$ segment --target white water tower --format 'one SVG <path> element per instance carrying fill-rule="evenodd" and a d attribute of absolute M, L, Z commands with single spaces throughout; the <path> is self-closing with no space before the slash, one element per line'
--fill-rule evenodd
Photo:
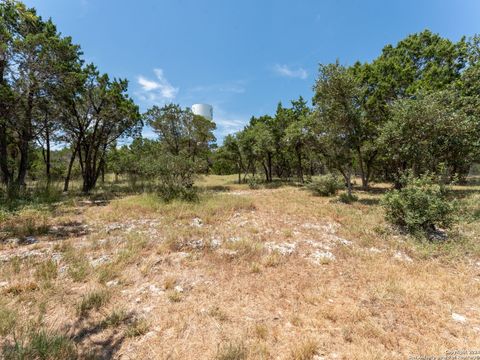
<path fill-rule="evenodd" d="M 213 108 L 211 105 L 207 104 L 193 104 L 191 108 L 192 112 L 196 115 L 199 115 L 204 117 L 209 120 L 213 120 Z"/>

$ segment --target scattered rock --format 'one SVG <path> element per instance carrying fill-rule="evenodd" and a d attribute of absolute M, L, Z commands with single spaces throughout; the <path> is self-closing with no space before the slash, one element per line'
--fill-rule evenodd
<path fill-rule="evenodd" d="M 308 229 L 321 230 L 323 229 L 321 225 L 309 223 L 305 223 L 301 225 L 304 229 Z"/>
<path fill-rule="evenodd" d="M 233 258 L 237 256 L 238 252 L 239 251 L 228 249 L 219 249 L 219 253 L 224 256 L 231 258 Z"/>
<path fill-rule="evenodd" d="M 107 287 L 113 287 L 118 285 L 119 283 L 120 282 L 116 279 L 114 280 L 108 281 L 106 284 Z"/>
<path fill-rule="evenodd" d="M 266 249 L 270 251 L 276 251 L 280 253 L 282 255 L 289 255 L 293 254 L 296 248 L 296 244 L 294 243 L 282 243 L 278 244 L 270 242 L 266 242 L 265 245 Z"/>
<path fill-rule="evenodd" d="M 399 251 L 397 251 L 393 256 L 394 259 L 399 261 L 408 262 L 413 262 L 413 259 L 411 258 L 407 255 L 406 254 Z"/>
<path fill-rule="evenodd" d="M 4 243 L 9 245 L 18 246 L 21 242 L 22 241 L 18 238 L 9 238 L 4 241 Z"/>
<path fill-rule="evenodd" d="M 163 294 L 164 290 L 157 287 L 156 285 L 152 284 L 149 286 L 149 290 L 152 294 L 157 295 Z"/>
<path fill-rule="evenodd" d="M 320 248 L 326 250 L 330 250 L 331 248 L 330 244 L 313 240 L 305 240 L 304 242 L 309 245 L 315 248 Z"/>
<path fill-rule="evenodd" d="M 337 230 L 340 226 L 340 224 L 333 222 L 332 222 L 322 226 L 320 227 L 326 232 L 330 234 L 335 234 Z"/>
<path fill-rule="evenodd" d="M 210 247 L 214 249 L 218 248 L 222 245 L 222 241 L 219 239 L 212 239 L 210 242 Z"/>
<path fill-rule="evenodd" d="M 227 239 L 227 241 L 232 243 L 240 241 L 242 239 L 239 237 L 231 237 Z"/>
<path fill-rule="evenodd" d="M 29 245 L 38 243 L 38 239 L 37 239 L 33 236 L 26 236 L 22 243 L 26 245 Z"/>
<path fill-rule="evenodd" d="M 185 292 L 184 291 L 183 287 L 179 285 L 176 285 L 174 288 L 175 291 L 181 293 Z"/>
<path fill-rule="evenodd" d="M 371 253 L 382 253 L 383 251 L 375 247 L 371 247 L 367 250 Z"/>
<path fill-rule="evenodd" d="M 63 255 L 60 253 L 53 253 L 51 257 L 52 261 L 53 261 L 57 264 L 59 264 L 62 259 L 63 259 Z"/>
<path fill-rule="evenodd" d="M 446 230 L 439 228 L 435 228 L 435 230 L 430 233 L 429 233 L 428 237 L 429 235 L 430 240 L 437 241 L 444 241 L 448 239 L 448 235 L 446 231 Z"/>
<path fill-rule="evenodd" d="M 316 251 L 310 256 L 313 261 L 314 262 L 318 264 L 322 264 L 337 260 L 333 253 L 332 253 L 328 251 Z"/>
<path fill-rule="evenodd" d="M 335 235 L 330 235 L 332 239 L 333 240 L 345 246 L 349 246 L 353 245 L 353 242 L 349 240 L 339 237 Z"/>
<path fill-rule="evenodd" d="M 110 262 L 110 256 L 106 255 L 103 255 L 99 257 L 90 261 L 91 266 L 94 267 L 94 268 L 106 263 Z"/>
<path fill-rule="evenodd" d="M 110 233 L 114 231 L 122 229 L 124 226 L 122 224 L 116 223 L 112 223 L 114 224 L 110 224 L 104 228 L 107 233 Z"/>
<path fill-rule="evenodd" d="M 204 241 L 201 239 L 197 239 L 199 240 L 191 240 L 188 242 L 188 246 L 194 249 L 203 249 L 204 247 Z"/>
<path fill-rule="evenodd" d="M 202 227 L 203 225 L 203 221 L 199 218 L 197 217 L 192 220 L 191 226 L 196 227 Z"/>
<path fill-rule="evenodd" d="M 452 313 L 452 315 L 451 315 L 453 320 L 460 323 L 465 323 L 467 322 L 467 318 L 464 316 L 460 314 L 456 313 Z"/>
<path fill-rule="evenodd" d="M 187 258 L 190 256 L 190 253 L 186 252 L 176 252 L 171 254 L 171 260 L 178 263 Z"/>
<path fill-rule="evenodd" d="M 9 282 L 7 281 L 0 281 L 0 288 L 5 287 L 9 285 Z"/>

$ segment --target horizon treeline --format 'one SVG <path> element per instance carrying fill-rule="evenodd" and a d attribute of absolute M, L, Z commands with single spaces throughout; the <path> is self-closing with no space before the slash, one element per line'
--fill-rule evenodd
<path fill-rule="evenodd" d="M 196 174 L 237 174 L 239 182 L 252 178 L 268 182 L 278 179 L 304 182 L 316 175 L 328 172 L 342 176 L 349 191 L 352 187 L 352 177 L 359 175 L 365 189 L 372 180 L 390 181 L 401 187 L 400 179 L 407 171 L 417 177 L 427 173 L 438 173 L 448 180 L 465 179 L 473 164 L 480 162 L 480 37 L 463 38 L 455 42 L 427 30 L 407 37 L 394 45 L 386 45 L 374 61 L 346 66 L 338 62 L 319 65 L 318 77 L 313 85 L 312 107 L 301 96 L 286 107 L 279 102 L 274 115 L 252 117 L 243 130 L 226 136 L 221 146 L 216 146 L 215 123 L 177 105 L 154 106 L 143 114 L 128 94 L 128 81 L 101 73 L 94 64 L 85 63 L 80 46 L 73 43 L 71 38 L 61 34 L 51 20 L 44 20 L 20 1 L 8 0 L 0 4 L 0 176 L 7 193 L 15 194 L 27 188 L 28 180 L 42 181 L 47 188 L 54 181 L 63 181 L 63 190 L 68 191 L 70 179 L 82 178 L 82 192 L 90 193 L 107 172 L 126 176 L 134 182 L 139 179 L 160 183 L 165 197 L 190 196 Z M 141 130 L 146 123 L 157 133 L 155 140 L 142 138 Z M 132 138 L 129 145 L 118 147 L 118 142 Z"/>

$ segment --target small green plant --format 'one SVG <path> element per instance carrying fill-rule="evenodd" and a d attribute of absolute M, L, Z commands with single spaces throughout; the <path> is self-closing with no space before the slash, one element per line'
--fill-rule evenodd
<path fill-rule="evenodd" d="M 143 319 L 136 319 L 130 324 L 128 326 L 125 333 L 126 337 L 136 337 L 144 335 L 149 331 L 150 327 L 150 325 L 147 320 L 142 318 Z"/>
<path fill-rule="evenodd" d="M 248 179 L 248 185 L 250 189 L 255 190 L 260 188 L 260 185 L 258 181 L 258 180 L 254 177 Z"/>
<path fill-rule="evenodd" d="M 85 295 L 77 306 L 77 314 L 82 317 L 87 315 L 91 310 L 98 310 L 108 302 L 110 295 L 107 291 L 103 290 L 98 291 L 94 291 Z"/>
<path fill-rule="evenodd" d="M 357 196 L 352 194 L 350 195 L 347 193 L 343 193 L 339 195 L 338 200 L 340 202 L 346 204 L 350 204 L 359 200 Z"/>
<path fill-rule="evenodd" d="M 8 309 L 0 303 L 0 338 L 5 337 L 10 334 L 14 331 L 17 320 L 17 314 L 14 312 Z"/>
<path fill-rule="evenodd" d="M 247 358 L 247 350 L 245 344 L 242 342 L 230 342 L 218 348 L 215 360 L 242 360 Z"/>
<path fill-rule="evenodd" d="M 36 270 L 35 275 L 38 280 L 47 283 L 52 281 L 57 278 L 58 272 L 57 268 L 57 264 L 52 260 L 51 259 L 44 262 L 40 263 Z"/>
<path fill-rule="evenodd" d="M 107 316 L 101 323 L 101 327 L 104 328 L 109 328 L 113 327 L 114 328 L 126 323 L 129 318 L 129 316 L 127 312 L 123 309 L 118 309 L 120 310 L 113 310 L 112 313 Z"/>
<path fill-rule="evenodd" d="M 306 185 L 309 190 L 314 194 L 320 196 L 332 196 L 336 194 L 341 187 L 341 185 L 337 177 L 331 174 L 321 176 L 317 179 Z"/>
<path fill-rule="evenodd" d="M 384 196 L 382 201 L 387 221 L 395 225 L 402 227 L 412 234 L 427 233 L 435 230 L 438 226 L 448 228 L 452 226 L 456 220 L 456 202 L 448 199 L 447 194 L 448 189 L 444 184 L 438 183 L 432 175 L 427 174 L 417 178 L 411 174 L 407 174 L 402 179 L 403 188 L 390 191 Z"/>
<path fill-rule="evenodd" d="M 167 296 L 170 301 L 174 303 L 181 302 L 183 298 L 181 292 L 174 290 L 170 291 L 169 291 Z"/>
<path fill-rule="evenodd" d="M 11 343 L 7 343 L 2 346 L 1 358 L 7 360 L 30 359 L 60 360 L 71 359 L 78 359 L 78 353 L 74 342 L 66 336 L 48 332 L 43 330 L 38 331 L 34 331 L 28 334 L 25 339 L 18 339 Z"/>

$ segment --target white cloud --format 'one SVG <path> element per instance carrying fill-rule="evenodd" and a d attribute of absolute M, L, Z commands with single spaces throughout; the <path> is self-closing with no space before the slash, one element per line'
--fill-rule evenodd
<path fill-rule="evenodd" d="M 156 79 L 152 80 L 147 78 L 141 75 L 137 77 L 137 81 L 141 89 L 136 94 L 141 100 L 150 104 L 163 104 L 167 102 L 171 101 L 175 99 L 179 91 L 179 87 L 174 87 L 166 78 L 162 69 L 158 68 L 154 69 Z"/>
<path fill-rule="evenodd" d="M 309 76 L 308 75 L 307 71 L 301 67 L 297 69 L 293 69 L 291 68 L 287 65 L 276 64 L 273 69 L 278 75 L 285 77 L 294 78 L 305 79 Z"/>
<path fill-rule="evenodd" d="M 219 144 L 223 143 L 223 140 L 226 135 L 235 133 L 243 129 L 248 122 L 248 116 L 244 116 L 239 114 L 226 111 L 222 105 L 217 103 L 213 103 L 214 113 L 214 120 L 217 126 L 215 133 L 217 139 L 217 143 Z"/>

